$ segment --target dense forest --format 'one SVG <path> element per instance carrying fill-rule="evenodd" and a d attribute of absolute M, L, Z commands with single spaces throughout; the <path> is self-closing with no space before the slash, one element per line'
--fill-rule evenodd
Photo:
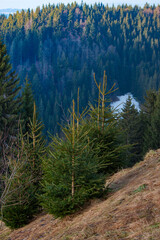
<path fill-rule="evenodd" d="M 31 84 L 40 117 L 45 125 L 45 136 L 47 132 L 54 133 L 60 130 L 56 122 L 60 123 L 68 118 L 67 110 L 70 106 L 71 100 L 77 96 L 77 89 L 80 88 L 80 107 L 85 107 L 89 101 L 93 103 L 97 97 L 98 91 L 95 86 L 94 82 L 93 73 L 95 73 L 97 79 L 102 79 L 104 70 L 106 71 L 108 78 L 108 87 L 110 87 L 115 83 L 119 90 L 111 95 L 118 95 L 130 92 L 141 102 L 143 102 L 143 97 L 147 89 L 153 88 L 158 90 L 159 86 L 160 66 L 160 44 L 159 40 L 160 28 L 160 7 L 150 6 L 147 4 L 142 8 L 124 5 L 110 8 L 101 4 L 90 5 L 73 3 L 66 5 L 62 4 L 58 5 L 49 5 L 33 10 L 22 11 L 12 15 L 10 14 L 8 18 L 4 15 L 0 15 L 0 27 L 1 37 L 7 48 L 13 68 L 18 74 L 20 78 L 20 84 L 24 86 L 26 77 Z"/>
<path fill-rule="evenodd" d="M 98 198 L 104 199 L 108 196 L 109 188 L 105 186 L 106 178 L 110 176 L 121 168 L 132 166 L 139 161 L 149 149 L 156 149 L 160 147 L 159 127 L 160 125 L 160 91 L 151 90 L 146 93 L 145 102 L 140 112 L 135 108 L 130 95 L 128 98 L 120 114 L 110 107 L 110 96 L 116 91 L 115 84 L 108 88 L 106 72 L 104 71 L 102 82 L 97 81 L 95 75 L 93 75 L 95 87 L 97 88 L 98 96 L 96 103 L 89 103 L 85 109 L 80 108 L 81 99 L 78 91 L 77 99 L 71 101 L 70 115 L 67 122 L 60 126 L 61 133 L 59 137 L 57 134 L 51 136 L 51 143 L 46 143 L 42 134 L 43 125 L 37 118 L 36 106 L 32 92 L 31 86 L 26 79 L 23 91 L 19 85 L 19 80 L 9 61 L 5 45 L 0 41 L 0 218 L 5 224 L 11 228 L 18 228 L 30 222 L 34 216 L 43 211 L 47 212 L 54 215 L 54 217 L 63 217 L 83 208 L 86 203 L 89 204 L 91 199 Z"/>
<path fill-rule="evenodd" d="M 159 69 L 159 44 L 158 40 L 159 28 L 159 8 L 145 6 L 143 10 L 137 7 L 132 8 L 127 6 L 107 8 L 102 5 L 87 6 L 86 4 L 79 6 L 75 3 L 70 5 L 47 6 L 35 11 L 22 11 L 8 17 L 2 15 L 0 19 L 2 39 L 0 41 L 0 219 L 11 228 L 18 228 L 30 222 L 34 216 L 43 211 L 52 214 L 56 217 L 63 217 L 83 208 L 91 199 L 98 198 L 105 199 L 110 189 L 104 186 L 107 178 L 122 168 L 130 167 L 142 159 L 148 150 L 160 148 L 160 110 Z M 139 111 L 134 107 L 130 94 L 120 113 L 110 107 L 110 100 L 118 94 L 128 92 L 130 90 L 142 103 Z M 54 134 L 49 136 L 51 141 L 47 141 L 47 131 Z M 58 129 L 57 121 L 62 122 Z"/>

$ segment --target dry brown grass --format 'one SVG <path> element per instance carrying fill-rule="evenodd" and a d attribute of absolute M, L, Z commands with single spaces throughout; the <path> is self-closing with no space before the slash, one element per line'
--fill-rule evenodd
<path fill-rule="evenodd" d="M 106 200 L 96 200 L 89 206 L 81 212 L 65 218 L 63 219 L 55 219 L 50 215 L 47 214 L 40 216 L 34 221 L 28 225 L 20 229 L 11 232 L 7 238 L 3 238 L 3 240 L 41 240 L 39 239 L 48 240 L 82 240 L 84 239 L 93 240 L 159 240 L 160 238 L 160 150 L 155 151 L 150 151 L 146 156 L 144 161 L 137 164 L 131 169 L 126 169 L 119 172 L 109 179 L 107 181 L 106 185 L 109 185 L 112 191 Z M 0 235 L 4 233 L 1 230 Z"/>
<path fill-rule="evenodd" d="M 5 226 L 3 222 L 0 221 L 0 240 L 5 240 L 9 237 L 8 236 L 11 232 L 11 230 Z"/>

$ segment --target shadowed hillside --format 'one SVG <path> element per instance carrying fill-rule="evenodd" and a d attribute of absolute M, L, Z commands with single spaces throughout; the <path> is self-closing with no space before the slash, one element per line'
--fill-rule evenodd
<path fill-rule="evenodd" d="M 41 215 L 28 225 L 12 232 L 3 226 L 0 232 L 0 240 L 37 240 L 41 239 L 48 240 L 80 240 L 84 239 L 97 240 L 121 240 L 125 239 L 136 240 L 158 240 L 160 233 L 160 203 L 159 205 L 160 197 L 160 150 L 155 151 L 151 151 L 146 155 L 145 160 L 135 165 L 132 169 L 128 169 L 120 171 L 107 180 L 106 184 L 111 190 L 107 200 L 94 200 L 90 205 L 80 212 L 69 217 L 65 217 L 64 219 L 55 219 L 50 215 Z"/>

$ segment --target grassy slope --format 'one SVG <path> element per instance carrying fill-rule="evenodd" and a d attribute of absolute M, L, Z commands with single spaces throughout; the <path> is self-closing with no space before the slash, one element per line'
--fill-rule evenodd
<path fill-rule="evenodd" d="M 21 239 L 30 240 L 37 240 L 41 239 L 46 240 L 81 240 L 85 239 L 96 240 L 121 240 L 125 239 L 136 240 L 160 240 L 160 150 L 155 151 L 150 151 L 146 156 L 144 161 L 139 163 L 131 169 L 122 170 L 110 178 L 106 183 L 112 190 L 108 199 L 102 201 L 98 200 L 93 201 L 91 205 L 79 213 L 62 219 L 55 219 L 49 215 L 41 215 L 34 221 L 25 227 L 9 233 L 7 228 L 3 228 L 0 232 L 0 240 L 23 240 Z M 8 233 L 8 237 L 4 236 Z"/>

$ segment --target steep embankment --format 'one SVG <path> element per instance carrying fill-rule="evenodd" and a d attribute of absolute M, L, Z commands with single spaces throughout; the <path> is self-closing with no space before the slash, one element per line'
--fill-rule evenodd
<path fill-rule="evenodd" d="M 4 234 L 7 234 L 8 229 L 3 229 L 0 233 L 0 239 L 15 240 L 37 240 L 41 239 L 48 240 L 81 240 L 85 239 L 96 240 L 121 240 L 125 239 L 136 240 L 156 240 L 160 239 L 160 150 L 155 151 L 150 151 L 146 156 L 144 161 L 139 163 L 131 169 L 122 170 L 113 176 L 108 180 L 107 185 L 109 185 L 112 191 L 107 199 L 102 201 L 99 200 L 93 201 L 91 205 L 81 212 L 73 216 L 67 217 L 62 220 L 58 219 L 55 220 L 51 215 L 41 215 L 34 221 L 25 227 L 11 232 L 9 236 L 5 238 Z"/>

